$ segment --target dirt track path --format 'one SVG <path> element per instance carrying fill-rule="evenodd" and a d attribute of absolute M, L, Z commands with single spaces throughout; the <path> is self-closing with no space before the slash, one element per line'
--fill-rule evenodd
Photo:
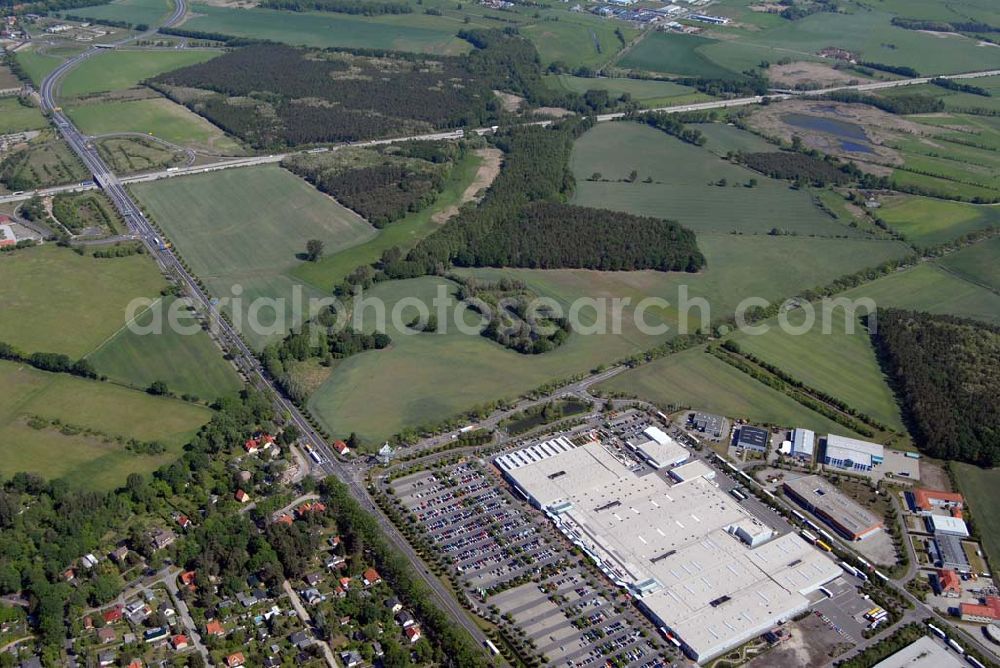
<path fill-rule="evenodd" d="M 450 206 L 434 214 L 431 219 L 436 223 L 442 224 L 457 214 L 461 205 L 474 200 L 479 192 L 491 185 L 494 180 L 499 173 L 503 154 L 499 149 L 493 148 L 476 149 L 475 154 L 482 158 L 482 162 L 477 171 L 475 178 L 462 194 L 459 204 Z"/>

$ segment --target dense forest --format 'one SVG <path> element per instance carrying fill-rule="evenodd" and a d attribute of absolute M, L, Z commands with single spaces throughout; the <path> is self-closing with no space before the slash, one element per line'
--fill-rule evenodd
<path fill-rule="evenodd" d="M 1000 328 L 979 322 L 948 316 L 893 309 L 880 309 L 877 313 L 877 327 L 870 327 L 878 355 L 900 399 L 917 445 L 923 452 L 940 459 L 965 461 L 988 467 L 1000 465 L 1000 404 L 996 399 L 1000 394 Z"/>
<path fill-rule="evenodd" d="M 336 153 L 313 155 L 295 155 L 282 162 L 283 166 L 309 181 L 319 189 L 335 198 L 379 228 L 404 216 L 408 213 L 420 210 L 431 204 L 444 185 L 446 172 L 441 165 L 414 158 L 408 159 L 391 155 L 381 156 L 376 164 L 351 168 L 339 161 Z"/>
<path fill-rule="evenodd" d="M 154 78 L 149 85 L 184 103 L 228 131 L 261 148 L 312 143 L 342 142 L 437 128 L 487 125 L 498 119 L 499 105 L 488 82 L 470 72 L 464 59 L 445 57 L 390 56 L 372 57 L 341 52 L 308 51 L 275 44 L 258 44 L 229 52 L 213 60 L 166 73 Z M 216 95 L 181 98 L 175 90 L 180 87 L 213 91 Z"/>
<path fill-rule="evenodd" d="M 749 168 L 776 179 L 803 180 L 821 186 L 828 184 L 842 185 L 853 179 L 839 166 L 827 160 L 802 153 L 785 151 L 776 152 L 737 153 L 737 160 Z"/>
<path fill-rule="evenodd" d="M 395 14 L 411 14 L 413 10 L 410 5 L 400 2 L 382 2 L 374 0 L 265 0 L 260 3 L 261 7 L 294 11 L 321 11 L 346 14 L 371 16 Z"/>

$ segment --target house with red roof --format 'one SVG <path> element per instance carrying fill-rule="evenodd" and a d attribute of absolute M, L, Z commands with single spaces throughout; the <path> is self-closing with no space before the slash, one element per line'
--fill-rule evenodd
<path fill-rule="evenodd" d="M 962 621 L 967 621 L 985 623 L 994 623 L 1000 620 L 1000 597 L 996 596 L 986 596 L 982 603 L 960 603 L 960 614 Z"/>
<path fill-rule="evenodd" d="M 251 438 L 246 440 L 244 447 L 245 451 L 249 454 L 256 454 L 260 449 L 260 445 L 257 439 Z"/>
<path fill-rule="evenodd" d="M 937 572 L 937 582 L 940 595 L 951 597 L 960 597 L 962 593 L 961 586 L 961 580 L 957 572 L 951 569 L 939 569 Z"/>
<path fill-rule="evenodd" d="M 369 568 L 364 571 L 362 576 L 365 585 L 369 586 L 380 583 L 382 579 L 379 573 L 373 568 Z"/>
<path fill-rule="evenodd" d="M 345 591 L 350 589 L 351 578 L 346 576 L 339 579 L 339 584 Z"/>
<path fill-rule="evenodd" d="M 287 525 L 292 525 L 294 521 L 293 517 L 287 513 L 284 513 L 278 517 L 275 521 L 275 523 Z"/>
<path fill-rule="evenodd" d="M 243 490 L 239 488 L 234 495 L 236 500 L 241 503 L 245 503 L 249 502 L 250 498 L 249 494 Z"/>
<path fill-rule="evenodd" d="M 116 606 L 103 612 L 102 616 L 105 623 L 110 624 L 120 621 L 123 614 L 121 606 Z"/>
<path fill-rule="evenodd" d="M 337 440 L 333 443 L 333 447 L 336 452 L 341 455 L 346 455 L 350 452 L 350 448 L 343 440 Z"/>
<path fill-rule="evenodd" d="M 171 643 L 174 649 L 178 651 L 181 650 L 186 649 L 189 645 L 188 639 L 186 635 L 182 634 L 172 636 Z"/>
<path fill-rule="evenodd" d="M 236 653 L 229 655 L 226 660 L 226 663 L 229 668 L 238 668 L 245 665 L 245 658 L 242 652 L 236 652 Z"/>
<path fill-rule="evenodd" d="M 405 633 L 410 642 L 413 643 L 417 642 L 422 636 L 421 631 L 419 626 L 413 625 L 405 629 Z"/>
<path fill-rule="evenodd" d="M 179 576 L 182 584 L 186 587 L 191 591 L 194 591 L 196 588 L 196 571 L 184 571 Z"/>
<path fill-rule="evenodd" d="M 324 512 L 326 511 L 326 506 L 321 502 L 317 501 L 315 502 L 306 502 L 300 505 L 296 510 L 298 517 L 302 518 L 309 514 Z"/>
<path fill-rule="evenodd" d="M 964 508 L 964 497 L 958 493 L 922 488 L 918 488 L 910 492 L 914 508 L 927 512 L 937 508 L 945 508 L 949 507 L 961 509 Z"/>
<path fill-rule="evenodd" d="M 192 524 L 190 518 L 185 515 L 179 515 L 176 520 L 179 526 L 183 529 L 189 528 Z"/>
<path fill-rule="evenodd" d="M 210 636 L 221 637 L 225 635 L 225 631 L 223 626 L 219 620 L 213 619 L 206 622 L 205 631 L 206 635 Z"/>

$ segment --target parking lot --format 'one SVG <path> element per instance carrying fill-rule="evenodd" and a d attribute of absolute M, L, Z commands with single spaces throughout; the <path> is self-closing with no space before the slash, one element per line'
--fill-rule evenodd
<path fill-rule="evenodd" d="M 477 592 L 484 606 L 496 606 L 501 615 L 508 614 L 552 665 L 576 666 L 603 665 L 613 658 L 616 665 L 650 668 L 666 665 L 660 657 L 661 642 L 644 640 L 630 617 L 638 614 L 632 608 L 619 602 L 620 612 L 615 612 L 616 591 L 592 577 L 577 565 L 547 520 L 513 495 L 496 477 L 477 462 L 463 462 L 432 471 L 424 471 L 396 479 L 390 484 L 395 497 L 414 515 L 431 541 L 447 556 L 459 580 Z"/>
<path fill-rule="evenodd" d="M 856 587 L 861 581 L 846 575 L 824 586 L 834 595 L 818 602 L 813 609 L 815 613 L 826 625 L 829 629 L 841 637 L 844 642 L 854 644 L 864 639 L 862 634 L 867 624 L 863 617 L 864 613 L 876 605 L 858 593 Z"/>

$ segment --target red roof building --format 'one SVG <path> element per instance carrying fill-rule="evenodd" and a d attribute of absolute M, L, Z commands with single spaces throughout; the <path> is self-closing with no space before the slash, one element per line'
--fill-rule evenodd
<path fill-rule="evenodd" d="M 325 504 L 318 501 L 314 502 L 307 502 L 302 504 L 296 509 L 296 513 L 299 517 L 303 517 L 308 514 L 325 512 L 326 508 Z"/>
<path fill-rule="evenodd" d="M 343 440 L 338 440 L 333 443 L 333 447 L 336 452 L 341 455 L 345 455 L 350 452 L 350 448 Z"/>
<path fill-rule="evenodd" d="M 183 634 L 179 634 L 174 636 L 171 640 L 172 647 L 176 650 L 181 650 L 187 648 L 189 645 L 187 636 Z"/>
<path fill-rule="evenodd" d="M 342 577 L 339 581 L 340 586 L 345 590 L 348 590 L 351 582 L 351 577 Z"/>
<path fill-rule="evenodd" d="M 405 629 L 405 633 L 410 642 L 413 643 L 417 642 L 421 637 L 421 631 L 419 626 L 414 625 Z"/>
<path fill-rule="evenodd" d="M 191 520 L 185 515 L 181 515 L 177 517 L 177 522 L 182 529 L 186 529 L 192 525 Z"/>
<path fill-rule="evenodd" d="M 937 572 L 937 578 L 938 586 L 942 595 L 953 597 L 960 597 L 962 592 L 961 589 L 961 579 L 955 570 L 947 569 L 939 569 Z"/>
<path fill-rule="evenodd" d="M 257 439 L 250 438 L 246 441 L 244 445 L 245 450 L 249 454 L 254 454 L 259 451 L 259 443 Z"/>
<path fill-rule="evenodd" d="M 237 668 L 245 665 L 245 658 L 242 652 L 237 652 L 233 654 L 228 656 L 226 660 L 227 666 L 230 668 Z"/>
<path fill-rule="evenodd" d="M 964 497 L 958 493 L 921 488 L 917 488 L 912 493 L 914 506 L 920 510 L 929 511 L 936 507 L 954 506 L 960 509 L 964 507 Z"/>
<path fill-rule="evenodd" d="M 279 524 L 289 525 L 293 524 L 294 520 L 292 516 L 286 513 L 285 513 L 276 518 L 275 522 Z"/>
<path fill-rule="evenodd" d="M 377 584 L 382 580 L 379 573 L 373 568 L 367 568 L 363 573 L 363 579 L 366 586 Z"/>
<path fill-rule="evenodd" d="M 960 613 L 962 621 L 967 621 L 987 623 L 993 623 L 1000 620 L 1000 597 L 996 596 L 987 596 L 983 603 L 960 603 Z"/>
<path fill-rule="evenodd" d="M 225 635 L 225 630 L 219 620 L 214 619 L 207 622 L 205 629 L 206 635 L 220 637 Z"/>
<path fill-rule="evenodd" d="M 195 591 L 196 587 L 196 571 L 185 571 L 180 574 L 180 579 L 183 585 L 190 591 Z"/>
<path fill-rule="evenodd" d="M 248 493 L 241 489 L 238 489 L 234 496 L 236 500 L 241 503 L 245 503 L 249 501 L 250 497 Z"/>
<path fill-rule="evenodd" d="M 104 611 L 103 615 L 104 623 L 109 624 L 122 620 L 122 609 L 119 605 Z"/>

